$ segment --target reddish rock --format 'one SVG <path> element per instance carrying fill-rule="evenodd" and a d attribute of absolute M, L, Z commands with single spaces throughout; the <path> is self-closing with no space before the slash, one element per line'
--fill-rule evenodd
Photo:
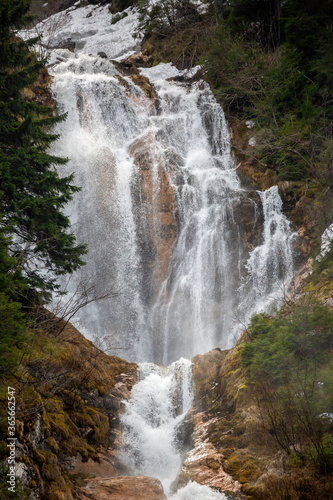
<path fill-rule="evenodd" d="M 313 259 L 309 258 L 303 267 L 298 271 L 294 277 L 290 286 L 290 292 L 286 299 L 286 303 L 292 302 L 296 302 L 304 293 L 304 284 L 307 279 L 312 273 L 312 269 Z"/>
<path fill-rule="evenodd" d="M 90 458 L 84 462 L 80 456 L 78 456 L 72 460 L 72 468 L 68 474 L 82 474 L 86 475 L 95 476 L 99 478 L 107 478 L 120 476 L 115 466 L 113 457 L 111 453 L 102 452 L 98 454 L 99 462 L 95 461 Z"/>
<path fill-rule="evenodd" d="M 194 424 L 194 433 L 193 437 L 194 445 L 193 449 L 186 454 L 184 462 L 179 475 L 177 487 L 181 487 L 185 485 L 190 481 L 194 481 L 200 484 L 221 489 L 221 491 L 231 491 L 236 493 L 240 493 L 241 487 L 240 483 L 236 481 L 228 474 L 223 469 L 221 463 L 222 456 L 219 454 L 214 446 L 209 440 L 207 432 L 208 427 L 213 423 L 214 418 L 204 422 L 204 413 L 198 413 L 193 416 Z"/>
<path fill-rule="evenodd" d="M 149 244 L 146 248 L 153 247 L 155 252 L 150 257 L 149 267 L 151 275 L 150 281 L 152 282 L 155 294 L 166 276 L 173 248 L 178 232 L 176 197 L 173 185 L 175 164 L 179 159 L 167 156 L 160 148 L 153 131 L 150 131 L 131 144 L 129 151 L 140 172 L 137 185 L 140 191 L 135 195 L 139 198 L 137 205 L 142 207 L 142 220 L 138 222 L 138 227 L 143 226 L 142 239 L 144 245 L 144 240 L 149 238 Z M 146 258 L 148 252 L 143 249 Z M 147 223 L 142 221 L 148 221 L 148 228 Z"/>
<path fill-rule="evenodd" d="M 108 500 L 112 499 L 123 500 L 166 500 L 161 483 L 158 479 L 142 476 L 131 477 L 125 476 L 107 479 L 99 478 L 95 478 L 87 481 L 86 486 L 80 489 L 77 498 L 80 500 L 84 500 L 88 498 L 91 500 Z"/>

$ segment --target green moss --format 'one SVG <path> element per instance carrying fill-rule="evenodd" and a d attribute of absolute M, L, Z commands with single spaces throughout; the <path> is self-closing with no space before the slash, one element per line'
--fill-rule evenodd
<path fill-rule="evenodd" d="M 256 480 L 259 476 L 259 460 L 251 455 L 247 454 L 243 455 L 238 451 L 234 451 L 228 459 L 223 461 L 223 466 L 224 470 L 238 480 L 242 484 L 250 482 Z"/>
<path fill-rule="evenodd" d="M 72 486 L 70 482 L 66 480 L 63 476 L 59 476 L 49 484 L 46 485 L 45 492 L 43 496 L 42 495 L 42 500 L 73 500 L 72 490 Z"/>
<path fill-rule="evenodd" d="M 40 464 L 42 464 L 46 461 L 44 453 L 39 450 L 35 449 L 33 449 L 32 452 L 33 452 L 33 456 L 36 462 Z"/>
<path fill-rule="evenodd" d="M 99 396 L 104 397 L 106 393 L 106 390 L 104 386 L 99 385 L 98 387 L 97 385 L 97 391 L 98 389 Z"/>
<path fill-rule="evenodd" d="M 50 448 L 53 453 L 57 454 L 59 451 L 59 447 L 57 441 L 53 438 L 55 437 L 51 436 L 44 441 L 45 445 L 46 445 Z"/>
<path fill-rule="evenodd" d="M 140 74 L 134 74 L 130 76 L 130 77 L 134 83 L 140 87 L 144 91 L 148 98 L 156 98 L 157 96 L 155 91 L 150 82 L 148 78 Z"/>
<path fill-rule="evenodd" d="M 60 467 L 56 464 L 46 463 L 44 463 L 41 468 L 41 473 L 43 478 L 47 481 L 53 481 L 61 476 L 61 471 Z"/>

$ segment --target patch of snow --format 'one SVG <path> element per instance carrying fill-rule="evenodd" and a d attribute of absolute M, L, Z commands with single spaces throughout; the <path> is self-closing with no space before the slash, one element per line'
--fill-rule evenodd
<path fill-rule="evenodd" d="M 42 46 L 46 52 L 61 46 L 64 41 L 74 43 L 75 47 L 74 52 L 95 55 L 104 51 L 109 58 L 118 60 L 136 52 L 140 49 L 140 41 L 132 36 L 138 24 L 138 15 L 136 9 L 128 8 L 126 11 L 128 15 L 113 25 L 111 23 L 113 17 L 107 6 L 101 6 L 89 5 L 84 7 L 71 7 L 66 10 L 51 16 L 47 19 L 39 23 L 31 30 L 21 32 L 20 36 L 25 39 L 42 34 Z M 55 63 L 54 58 L 51 58 L 50 64 Z"/>
<path fill-rule="evenodd" d="M 320 414 L 320 416 L 322 419 L 326 419 L 330 421 L 331 422 L 333 422 L 333 413 L 330 413 L 327 412 Z"/>
<path fill-rule="evenodd" d="M 319 254 L 316 258 L 317 261 L 320 262 L 329 250 L 333 239 L 333 222 L 324 232 L 322 236 L 321 249 L 320 253 Z"/>
<path fill-rule="evenodd" d="M 187 70 L 179 70 L 171 63 L 161 63 L 156 66 L 148 68 L 139 68 L 142 75 L 147 77 L 150 81 L 155 82 L 159 80 L 165 80 L 176 77 L 183 76 L 187 78 L 192 78 L 201 68 L 201 66 L 196 66 L 191 69 Z"/>
<path fill-rule="evenodd" d="M 256 144 L 256 139 L 253 137 L 252 136 L 249 140 L 249 142 L 248 142 L 251 147 L 254 147 Z"/>
<path fill-rule="evenodd" d="M 255 123 L 253 120 L 247 120 L 245 123 L 247 127 L 247 128 L 252 129 L 254 127 Z"/>

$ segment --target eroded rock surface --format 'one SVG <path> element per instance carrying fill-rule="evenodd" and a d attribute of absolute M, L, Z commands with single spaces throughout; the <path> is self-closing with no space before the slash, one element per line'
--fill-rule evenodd
<path fill-rule="evenodd" d="M 173 167 L 175 159 L 166 157 L 159 149 L 158 144 L 155 140 L 154 132 L 151 131 L 133 142 L 129 149 L 135 163 L 139 167 L 138 190 L 132 194 L 141 202 L 136 205 L 142 208 L 137 211 L 137 224 L 139 229 L 141 249 L 147 264 L 147 273 L 151 273 L 151 281 L 153 285 L 152 294 L 156 293 L 165 278 L 173 248 L 178 232 L 176 198 L 172 183 L 174 174 Z"/>
<path fill-rule="evenodd" d="M 84 500 L 88 499 L 93 500 L 108 500 L 112 499 L 125 500 L 166 500 L 162 486 L 159 480 L 153 478 L 142 476 L 131 477 L 125 476 L 121 476 L 122 477 L 108 479 L 96 478 L 87 481 L 87 485 L 80 489 L 78 496 L 79 500 Z"/>
<path fill-rule="evenodd" d="M 209 440 L 207 431 L 209 426 L 212 424 L 212 420 L 207 420 L 204 413 L 198 413 L 193 416 L 194 424 L 194 434 L 193 436 L 194 448 L 186 454 L 184 463 L 178 478 L 178 487 L 182 487 L 190 481 L 196 481 L 197 483 L 211 487 L 218 488 L 222 491 L 228 490 L 236 493 L 240 492 L 241 486 L 239 482 L 234 480 L 231 476 L 224 471 L 221 462 L 221 454 L 217 452 L 214 446 Z"/>

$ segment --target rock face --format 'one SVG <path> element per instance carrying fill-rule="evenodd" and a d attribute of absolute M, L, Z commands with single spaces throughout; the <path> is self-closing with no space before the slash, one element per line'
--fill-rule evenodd
<path fill-rule="evenodd" d="M 85 462 L 83 462 L 81 457 L 79 456 L 72 460 L 72 466 L 70 472 L 71 475 L 81 474 L 103 478 L 117 477 L 119 474 L 115 466 L 115 460 L 112 452 L 104 452 L 106 451 L 98 453 L 98 461 L 95 461 L 90 458 Z"/>
<path fill-rule="evenodd" d="M 130 397 L 130 389 L 136 381 L 136 365 L 127 362 L 116 357 L 106 355 L 85 338 L 71 325 L 42 309 L 40 313 L 41 328 L 33 334 L 35 344 L 31 346 L 30 356 L 24 363 L 25 375 L 35 381 L 34 388 L 30 388 L 23 376 L 21 381 L 16 382 L 20 395 L 17 399 L 17 443 L 16 447 L 17 475 L 31 491 L 31 499 L 44 498 L 51 500 L 72 500 L 76 487 L 76 477 L 84 475 L 97 476 L 101 478 L 118 476 L 116 452 L 121 435 L 119 424 L 119 416 L 123 407 L 123 401 Z"/>
<path fill-rule="evenodd" d="M 160 152 L 152 131 L 133 142 L 129 149 L 135 163 L 139 168 L 139 175 L 136 192 L 133 193 L 135 197 L 141 197 L 141 203 L 135 204 L 142 209 L 137 211 L 137 226 L 139 230 L 139 237 L 142 254 L 146 263 L 147 283 L 152 283 L 152 289 L 146 291 L 149 296 L 154 296 L 165 278 L 173 248 L 178 232 L 177 212 L 175 192 L 172 186 L 173 174 L 172 158 L 166 158 Z"/>
<path fill-rule="evenodd" d="M 122 476 L 117 478 L 107 479 L 97 478 L 88 480 L 87 485 L 80 489 L 77 498 L 81 500 L 107 500 L 111 499 L 126 500 L 166 500 L 161 483 L 156 479 L 143 476 L 130 477 Z"/>
<path fill-rule="evenodd" d="M 193 358 L 193 371 L 195 386 L 195 393 L 194 404 L 192 408 L 185 419 L 187 427 L 192 433 L 192 447 L 186 454 L 184 460 L 183 465 L 175 482 L 174 487 L 178 489 L 184 486 L 190 481 L 194 481 L 200 484 L 217 489 L 224 492 L 229 492 L 233 494 L 233 498 L 245 498 L 241 491 L 241 484 L 223 469 L 223 453 L 217 449 L 211 439 L 210 430 L 213 424 L 217 422 L 218 417 L 210 413 L 209 409 L 214 407 L 214 401 L 219 393 L 220 389 L 219 378 L 219 373 L 223 362 L 227 356 L 229 351 L 223 351 L 217 348 L 204 355 L 198 355 Z"/>
<path fill-rule="evenodd" d="M 241 486 L 239 482 L 235 480 L 223 470 L 221 456 L 217 451 L 213 444 L 209 440 L 207 431 L 212 422 L 211 420 L 207 420 L 204 413 L 198 413 L 193 416 L 194 426 L 194 432 L 193 436 L 194 448 L 187 453 L 177 481 L 177 487 L 182 487 L 190 481 L 195 481 L 200 484 L 215 488 L 219 488 L 222 491 L 231 491 L 235 493 L 240 493 Z"/>

